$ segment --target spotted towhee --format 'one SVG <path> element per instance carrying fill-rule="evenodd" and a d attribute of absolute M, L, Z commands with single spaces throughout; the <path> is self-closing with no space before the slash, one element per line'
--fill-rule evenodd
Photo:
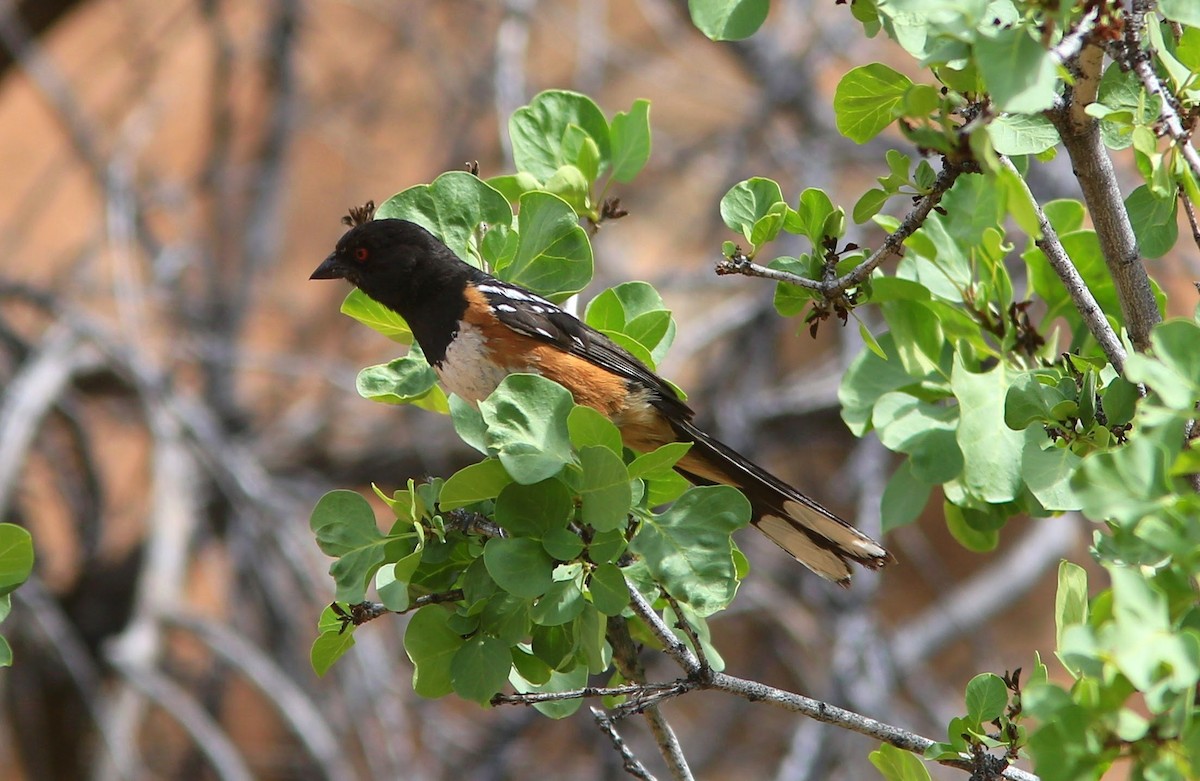
<path fill-rule="evenodd" d="M 504 282 L 460 260 L 445 244 L 419 225 L 399 219 L 371 219 L 372 205 L 351 211 L 350 228 L 310 278 L 348 280 L 373 299 L 402 316 L 446 389 L 474 404 L 487 397 L 508 374 L 521 372 L 545 375 L 571 391 L 577 403 L 598 409 L 618 426 L 627 447 L 644 453 L 672 441 L 694 443 L 676 469 L 697 484 L 727 484 L 739 488 L 752 504 L 754 524 L 774 542 L 820 576 L 846 585 L 850 578 L 849 560 L 874 569 L 893 560 L 885 549 L 811 499 L 696 427 L 691 421 L 693 413 L 671 386 L 626 350 L 549 301 L 522 288 Z"/>

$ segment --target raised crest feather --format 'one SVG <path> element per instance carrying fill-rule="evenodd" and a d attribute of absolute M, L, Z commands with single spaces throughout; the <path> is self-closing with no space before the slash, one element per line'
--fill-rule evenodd
<path fill-rule="evenodd" d="M 376 208 L 374 200 L 370 200 L 360 207 L 350 207 L 348 216 L 342 216 L 342 223 L 350 227 L 356 227 L 368 223 L 373 219 Z"/>

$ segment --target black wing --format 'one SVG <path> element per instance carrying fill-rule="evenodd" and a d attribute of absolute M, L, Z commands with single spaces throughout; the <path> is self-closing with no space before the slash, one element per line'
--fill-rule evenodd
<path fill-rule="evenodd" d="M 476 287 L 484 296 L 498 319 L 513 330 L 539 340 L 554 344 L 577 356 L 649 390 L 655 405 L 687 420 L 695 414 L 679 396 L 676 390 L 631 353 L 604 335 L 548 300 L 529 291 L 493 278 L 477 283 Z"/>

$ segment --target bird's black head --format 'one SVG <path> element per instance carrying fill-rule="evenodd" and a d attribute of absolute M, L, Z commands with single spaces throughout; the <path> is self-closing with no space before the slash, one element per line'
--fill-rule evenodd
<path fill-rule="evenodd" d="M 445 290 L 460 289 L 474 269 L 458 259 L 446 245 L 424 228 L 414 223 L 398 219 L 373 219 L 355 225 L 341 237 L 334 250 L 312 274 L 311 279 L 346 279 L 370 297 L 407 317 L 413 307 L 438 296 Z"/>

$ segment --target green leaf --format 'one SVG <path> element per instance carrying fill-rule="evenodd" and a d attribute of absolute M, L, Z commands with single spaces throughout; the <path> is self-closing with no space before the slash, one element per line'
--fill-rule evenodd
<path fill-rule="evenodd" d="M 620 431 L 606 416 L 591 407 L 583 406 L 575 406 L 567 417 L 568 429 L 571 442 L 576 450 L 596 446 L 606 448 L 618 456 L 624 451 Z"/>
<path fill-rule="evenodd" d="M 451 171 L 441 175 L 430 184 L 413 186 L 393 196 L 378 207 L 375 218 L 396 218 L 408 220 L 421 225 L 440 238 L 460 258 L 468 261 L 478 256 L 473 244 L 479 226 L 485 223 L 491 226 L 512 224 L 512 210 L 504 196 L 478 177 L 464 171 Z"/>
<path fill-rule="evenodd" d="M 573 621 L 583 610 L 586 604 L 577 581 L 573 579 L 554 582 L 546 592 L 531 609 L 530 616 L 534 623 L 543 626 L 557 626 Z"/>
<path fill-rule="evenodd" d="M 413 336 L 407 324 L 399 314 L 370 298 L 356 287 L 347 296 L 342 303 L 340 311 L 388 338 L 403 344 L 413 344 Z"/>
<path fill-rule="evenodd" d="M 973 494 L 990 503 L 1012 502 L 1021 488 L 1021 459 L 1025 438 L 1021 433 L 996 424 L 1004 419 L 1004 406 L 1008 385 L 1004 363 L 985 373 L 972 373 L 965 368 L 960 359 L 956 357 L 951 377 L 951 386 L 958 401 L 960 418 L 956 438 L 964 457 L 963 481 Z"/>
<path fill-rule="evenodd" d="M 675 324 L 657 291 L 647 282 L 633 281 L 620 284 L 601 293 L 589 302 L 584 318 L 587 324 L 607 334 L 618 333 L 637 342 L 641 350 L 649 354 L 651 368 L 661 361 L 674 338 Z"/>
<path fill-rule="evenodd" d="M 1187 320 L 1169 320 L 1157 325 L 1151 333 L 1151 340 L 1154 358 L 1138 355 L 1131 369 L 1126 372 L 1129 380 L 1146 382 L 1168 407 L 1181 411 L 1190 409 L 1196 398 L 1200 397 L 1200 355 L 1195 346 L 1200 343 L 1200 324 Z"/>
<path fill-rule="evenodd" d="M 1063 559 L 1059 564 L 1055 608 L 1056 636 L 1057 645 L 1061 648 L 1063 644 L 1063 637 L 1067 628 L 1073 625 L 1087 624 L 1088 614 L 1087 573 L 1083 568 Z"/>
<path fill-rule="evenodd" d="M 619 112 L 613 117 L 610 130 L 612 149 L 612 176 L 614 180 L 624 183 L 632 181 L 645 165 L 651 153 L 651 135 L 649 119 L 650 101 L 639 99 L 634 102 L 629 112 Z"/>
<path fill-rule="evenodd" d="M 530 192 L 522 196 L 520 202 L 520 232 L 515 256 L 510 264 L 497 271 L 498 276 L 511 283 L 519 285 L 559 302 L 580 291 L 590 282 L 593 271 L 593 254 L 586 232 L 578 223 L 575 211 L 567 202 L 547 192 Z"/>
<path fill-rule="evenodd" d="M 775 289 L 773 303 L 776 310 L 782 317 L 792 317 L 802 313 L 818 295 L 813 290 L 786 282 L 779 282 Z M 807 279 L 819 279 L 822 272 L 822 263 L 810 255 L 806 254 L 799 258 L 784 256 L 776 258 L 767 264 L 769 268 L 788 272 Z"/>
<path fill-rule="evenodd" d="M 0 523 L 0 597 L 6 596 L 27 580 L 32 572 L 35 555 L 31 536 L 27 530 L 14 524 Z"/>
<path fill-rule="evenodd" d="M 407 611 L 409 607 L 409 583 L 421 562 L 422 550 L 415 550 L 414 552 L 393 563 L 383 564 L 376 573 L 375 578 L 376 589 L 382 602 L 388 610 L 399 612 Z"/>
<path fill-rule="evenodd" d="M 769 8 L 769 0 L 688 0 L 688 7 L 692 22 L 702 33 L 712 40 L 717 41 L 742 40 L 754 34 L 766 19 Z"/>
<path fill-rule="evenodd" d="M 524 172 L 514 174 L 502 175 L 489 178 L 485 180 L 488 185 L 502 194 L 511 206 L 516 206 L 524 193 L 541 188 L 541 182 L 531 174 Z"/>
<path fill-rule="evenodd" d="M 948 482 L 962 474 L 964 463 L 963 452 L 956 440 L 958 424 L 958 408 L 928 404 L 904 392 L 890 392 L 880 397 L 875 405 L 873 420 L 880 440 L 889 450 L 910 454 L 913 477 L 930 485 Z"/>
<path fill-rule="evenodd" d="M 880 748 L 870 753 L 869 760 L 887 781 L 930 781 L 930 776 L 921 759 L 914 754 L 895 747 L 889 744 L 881 744 Z"/>
<path fill-rule="evenodd" d="M 553 529 L 564 528 L 574 513 L 574 504 L 571 492 L 561 480 L 550 478 L 535 484 L 527 485 L 512 483 L 503 488 L 497 497 L 494 516 L 496 521 L 504 530 L 517 537 L 540 538 Z"/>
<path fill-rule="evenodd" d="M 1158 9 L 1170 20 L 1192 27 L 1200 27 L 1200 8 L 1191 0 L 1159 0 Z"/>
<path fill-rule="evenodd" d="M 629 473 L 620 457 L 607 448 L 599 447 L 586 447 L 579 452 L 580 463 L 583 471 L 582 483 L 579 490 L 582 495 L 581 520 L 598 532 L 621 528 L 626 524 L 632 501 Z"/>
<path fill-rule="evenodd" d="M 1130 194 L 1125 203 L 1133 229 L 1143 256 L 1152 259 L 1162 257 L 1174 246 L 1178 237 L 1177 208 L 1178 201 L 1175 197 L 1165 198 L 1157 198 L 1146 185 L 1141 185 Z"/>
<path fill-rule="evenodd" d="M 507 684 L 512 664 L 509 646 L 496 638 L 478 635 L 464 643 L 454 654 L 450 663 L 450 679 L 454 692 L 464 699 L 485 704 Z"/>
<path fill-rule="evenodd" d="M 437 387 L 437 376 L 426 360 L 418 346 L 414 344 L 408 354 L 388 363 L 368 367 L 361 370 L 356 378 L 356 389 L 361 397 L 374 401 L 391 404 L 409 403 L 429 396 L 435 392 L 439 394 L 444 411 L 449 411 L 445 396 Z"/>
<path fill-rule="evenodd" d="M 513 148 L 513 158 L 518 171 L 530 173 L 543 182 L 564 165 L 574 165 L 577 161 L 578 142 L 574 142 L 575 150 L 569 149 L 567 143 L 574 134 L 568 131 L 573 126 L 580 129 L 597 145 L 601 168 L 610 160 L 610 136 L 608 123 L 603 114 L 591 99 L 579 93 L 559 90 L 541 92 L 526 106 L 519 108 L 509 120 L 509 132 Z M 521 223 L 524 231 L 526 221 L 522 216 Z"/>
<path fill-rule="evenodd" d="M 966 688 L 965 702 L 967 709 L 967 717 L 973 724 L 980 725 L 989 723 L 1003 714 L 1008 703 L 1008 695 L 1007 688 L 1002 679 L 992 673 L 982 673 L 971 679 Z"/>
<path fill-rule="evenodd" d="M 915 476 L 911 461 L 905 461 L 898 467 L 885 488 L 881 501 L 882 529 L 884 534 L 899 527 L 911 523 L 917 519 L 928 502 L 932 486 Z"/>
<path fill-rule="evenodd" d="M 452 661 L 464 643 L 463 639 L 450 628 L 447 622 L 452 614 L 440 606 L 430 605 L 421 608 L 412 615 L 404 636 L 404 645 L 407 654 L 414 666 L 413 689 L 418 695 L 428 698 L 438 698 L 455 691 L 450 678 Z"/>
<path fill-rule="evenodd" d="M 739 182 L 725 194 L 720 203 L 720 213 L 723 220 L 730 229 L 741 234 L 749 241 L 756 223 L 778 204 L 785 204 L 780 187 L 774 180 L 758 177 Z"/>
<path fill-rule="evenodd" d="M 489 458 L 483 461 L 463 468 L 446 480 L 439 495 L 439 507 L 444 511 L 461 508 L 478 502 L 496 498 L 505 487 L 513 482 L 499 459 Z"/>
<path fill-rule="evenodd" d="M 1058 82 L 1056 65 L 1049 53 L 1026 26 L 1016 26 L 997 30 L 993 34 L 981 36 L 975 40 L 976 63 L 998 110 L 1016 114 L 1032 114 L 1051 108 L 1056 97 Z"/>
<path fill-rule="evenodd" d="M 1003 114 L 986 125 L 986 129 L 996 153 L 1012 156 L 1020 155 L 1039 154 L 1058 145 L 1060 138 L 1052 123 L 1043 114 Z"/>
<path fill-rule="evenodd" d="M 554 563 L 538 540 L 526 538 L 491 538 L 484 545 L 484 561 L 488 572 L 496 583 L 503 589 L 514 596 L 530 599 L 539 597 L 551 587 Z"/>
<path fill-rule="evenodd" d="M 737 585 L 735 565 L 733 560 L 731 533 L 749 522 L 751 505 L 740 492 L 727 486 L 706 486 L 689 489 L 665 513 L 650 515 L 630 547 L 643 558 L 649 570 L 672 596 L 691 607 L 701 616 L 711 615 L 727 606 L 736 592 Z"/>
<path fill-rule="evenodd" d="M 962 545 L 969 550 L 982 553 L 993 550 L 999 542 L 998 530 L 980 530 L 974 527 L 967 522 L 963 509 L 946 501 L 943 506 L 943 510 L 949 532 Z"/>
<path fill-rule="evenodd" d="M 1068 447 L 1042 447 L 1049 440 L 1039 428 L 1032 427 L 1026 431 L 1026 441 L 1022 459 L 1022 476 L 1028 488 L 1044 509 L 1052 511 L 1072 511 L 1081 509 L 1081 500 L 1070 485 L 1083 460 Z"/>
<path fill-rule="evenodd" d="M 835 208 L 829 196 L 823 191 L 817 188 L 807 188 L 801 195 L 798 203 L 797 216 L 794 226 L 800 234 L 808 237 L 815 251 L 820 251 L 826 232 L 826 224 L 830 216 L 835 212 Z"/>
<path fill-rule="evenodd" d="M 566 527 L 551 529 L 542 536 L 542 544 L 549 555 L 557 561 L 569 561 L 578 557 L 584 548 L 583 540 L 574 532 Z"/>
<path fill-rule="evenodd" d="M 1113 379 L 1101 394 L 1102 407 L 1110 425 L 1122 425 L 1132 420 L 1136 403 L 1139 397 L 1137 385 L 1119 376 Z"/>
<path fill-rule="evenodd" d="M 336 600 L 354 603 L 363 601 L 366 587 L 375 571 L 385 559 L 385 546 L 388 540 L 378 529 L 374 512 L 364 498 L 354 491 L 339 490 L 326 493 L 312 510 L 309 527 L 315 532 L 318 545 L 324 553 L 337 559 L 328 570 L 336 583 Z"/>
<path fill-rule="evenodd" d="M 532 648 L 535 656 L 555 670 L 563 671 L 573 668 L 575 664 L 575 654 L 579 647 L 578 622 L 570 622 L 565 624 L 552 626 L 534 625 L 531 630 Z"/>
<path fill-rule="evenodd" d="M 542 188 L 545 192 L 556 196 L 568 204 L 577 215 L 587 214 L 590 208 L 589 195 L 590 183 L 585 174 L 581 169 L 573 165 L 563 165 L 545 183 Z M 534 192 L 522 195 L 522 200 L 538 193 Z"/>
<path fill-rule="evenodd" d="M 592 603 L 602 614 L 610 616 L 619 615 L 630 602 L 630 594 L 621 570 L 614 564 L 605 562 L 599 564 L 591 574 L 588 584 L 588 591 L 592 598 Z"/>
<path fill-rule="evenodd" d="M 640 455 L 629 464 L 628 468 L 629 478 L 634 479 L 664 474 L 670 472 L 678 461 L 683 458 L 693 445 L 689 442 L 675 442 L 663 445 L 653 451 Z"/>
<path fill-rule="evenodd" d="M 486 440 L 488 448 L 496 453 L 507 471 L 517 483 L 532 484 L 556 475 L 565 465 L 574 461 L 567 425 L 567 417 L 574 405 L 570 392 L 552 381 L 538 375 L 515 374 L 506 377 L 492 394 L 479 405 L 480 414 L 487 425 Z"/>
<path fill-rule="evenodd" d="M 310 650 L 310 663 L 318 677 L 323 677 L 333 664 L 355 645 L 354 633 L 348 629 L 344 632 L 336 630 L 323 632 L 315 639 Z"/>
<path fill-rule="evenodd" d="M 480 615 L 480 631 L 504 641 L 507 645 L 511 646 L 524 640 L 528 637 L 532 624 L 530 617 L 531 603 L 529 599 L 517 597 L 504 591 L 499 591 L 490 596 Z"/>
<path fill-rule="evenodd" d="M 904 97 L 912 83 L 906 76 L 880 63 L 874 63 L 852 69 L 842 77 L 835 91 L 834 102 L 837 128 L 843 135 L 861 145 L 872 139 L 902 114 Z"/>
<path fill-rule="evenodd" d="M 861 224 L 866 222 L 876 215 L 886 203 L 889 198 L 890 194 L 880 189 L 874 188 L 866 191 L 855 204 L 852 211 L 852 218 L 856 224 Z"/>
<path fill-rule="evenodd" d="M 894 339 L 889 332 L 878 337 L 879 346 L 887 357 L 886 361 L 873 351 L 865 350 L 856 357 L 844 375 L 838 391 L 838 397 L 842 410 L 842 417 L 853 434 L 861 436 L 872 427 L 872 414 L 877 400 L 884 394 L 897 389 L 916 384 L 916 380 L 906 372 L 897 355 Z"/>

